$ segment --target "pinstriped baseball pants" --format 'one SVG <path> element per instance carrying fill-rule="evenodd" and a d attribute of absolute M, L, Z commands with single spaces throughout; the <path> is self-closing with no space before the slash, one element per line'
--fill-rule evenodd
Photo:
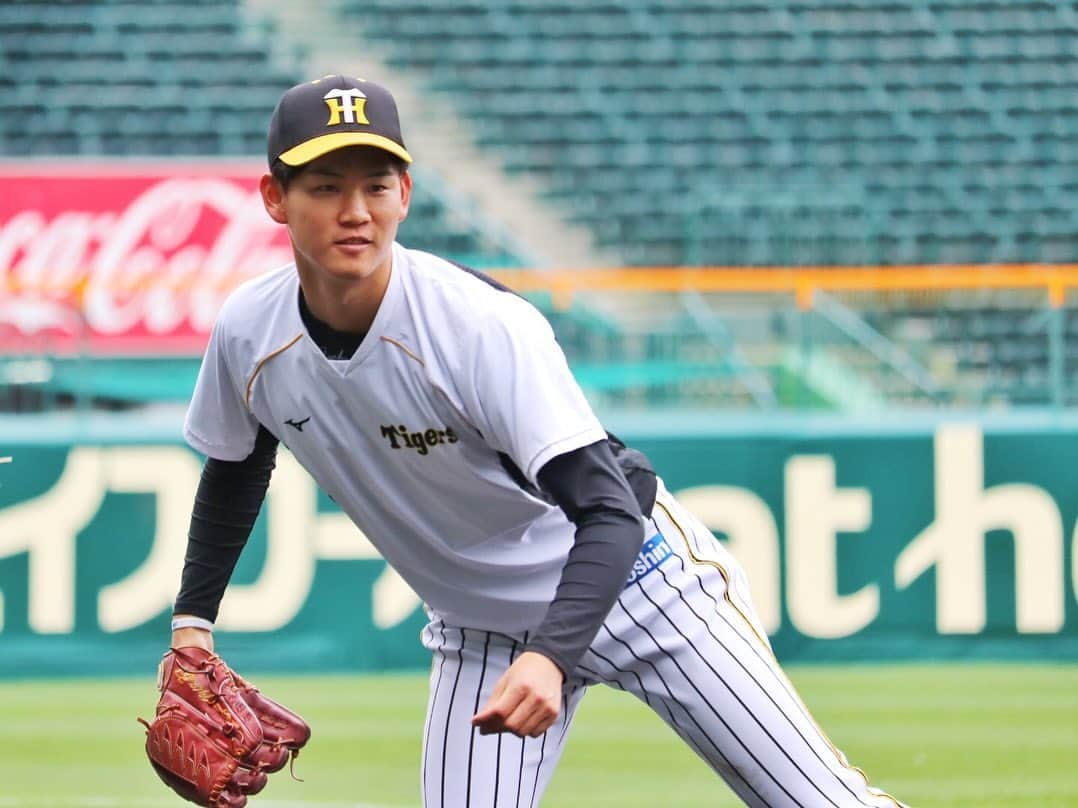
<path fill-rule="evenodd" d="M 562 712 L 554 726 L 539 738 L 522 739 L 508 734 L 482 736 L 470 726 L 470 718 L 485 703 L 495 682 L 523 649 L 527 639 L 432 621 L 422 635 L 433 659 L 422 759 L 422 788 L 425 808 L 536 808 L 558 762 L 576 710 L 588 686 L 602 683 L 631 693 L 651 707 L 724 780 L 746 805 L 761 808 L 905 808 L 896 799 L 870 786 L 861 770 L 852 767 L 819 729 L 778 664 L 751 604 L 746 577 L 737 562 L 700 522 L 677 503 L 660 484 L 659 496 L 647 534 L 654 552 L 642 560 L 563 692 Z"/>

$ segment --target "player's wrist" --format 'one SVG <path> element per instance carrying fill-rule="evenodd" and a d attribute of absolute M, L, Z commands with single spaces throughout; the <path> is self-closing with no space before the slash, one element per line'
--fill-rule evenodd
<path fill-rule="evenodd" d="M 559 674 L 563 683 L 567 678 L 566 669 L 562 662 L 552 652 L 541 647 L 527 646 L 520 656 L 526 656 L 537 657 L 541 660 L 546 663 Z"/>
<path fill-rule="evenodd" d="M 191 615 L 175 615 L 171 621 L 172 635 L 171 644 L 172 648 L 196 647 L 211 651 L 214 649 L 213 632 L 213 623 L 208 620 Z"/>
<path fill-rule="evenodd" d="M 178 614 L 173 616 L 171 623 L 171 629 L 174 631 L 185 628 L 194 628 L 212 632 L 214 628 L 214 623 L 207 619 L 192 615 Z"/>

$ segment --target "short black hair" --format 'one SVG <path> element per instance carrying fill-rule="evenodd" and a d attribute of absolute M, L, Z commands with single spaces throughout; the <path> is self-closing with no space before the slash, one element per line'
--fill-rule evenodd
<path fill-rule="evenodd" d="M 289 165 L 276 158 L 270 168 L 270 172 L 274 179 L 279 183 L 283 190 L 287 191 L 292 182 L 302 173 L 306 165 L 294 166 Z"/>
<path fill-rule="evenodd" d="M 279 183 L 283 190 L 287 191 L 292 183 L 306 170 L 310 163 L 306 163 L 298 166 L 292 166 L 285 163 L 278 158 L 273 163 L 270 168 L 270 172 L 274 179 Z M 390 168 L 400 176 L 407 172 L 409 164 L 402 159 L 388 152 L 385 152 L 386 161 Z"/>

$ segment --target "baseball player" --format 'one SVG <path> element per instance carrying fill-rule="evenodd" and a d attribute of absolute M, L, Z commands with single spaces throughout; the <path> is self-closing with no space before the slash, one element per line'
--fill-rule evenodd
<path fill-rule="evenodd" d="M 590 409 L 546 320 L 527 301 L 478 273 L 394 241 L 408 211 L 413 182 L 395 103 L 385 87 L 338 75 L 299 85 L 282 95 L 268 127 L 269 171 L 260 182 L 268 216 L 289 229 L 295 262 L 243 284 L 225 302 L 210 340 L 184 426 L 187 442 L 207 457 L 193 512 L 188 549 L 173 621 L 173 646 L 210 648 L 219 603 L 265 495 L 279 443 L 283 443 L 423 599 L 431 619 L 422 636 L 433 658 L 422 752 L 421 789 L 426 808 L 537 806 L 557 764 L 577 708 L 588 687 L 599 683 L 629 691 L 649 705 L 750 807 L 899 806 L 895 799 L 869 785 L 820 731 L 778 665 L 751 602 L 744 572 L 719 541 L 668 493 L 643 456 L 607 434 Z"/>

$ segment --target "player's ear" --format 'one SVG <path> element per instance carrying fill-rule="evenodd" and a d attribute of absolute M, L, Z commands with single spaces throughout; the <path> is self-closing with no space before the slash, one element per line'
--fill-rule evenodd
<path fill-rule="evenodd" d="M 412 178 L 410 172 L 403 170 L 400 176 L 400 184 L 402 199 L 402 204 L 400 214 L 397 220 L 402 223 L 408 214 L 412 190 Z"/>
<path fill-rule="evenodd" d="M 260 190 L 264 206 L 271 219 L 279 224 L 287 224 L 287 215 L 284 201 L 285 195 L 284 190 L 278 181 L 272 175 L 267 173 L 260 179 Z"/>

